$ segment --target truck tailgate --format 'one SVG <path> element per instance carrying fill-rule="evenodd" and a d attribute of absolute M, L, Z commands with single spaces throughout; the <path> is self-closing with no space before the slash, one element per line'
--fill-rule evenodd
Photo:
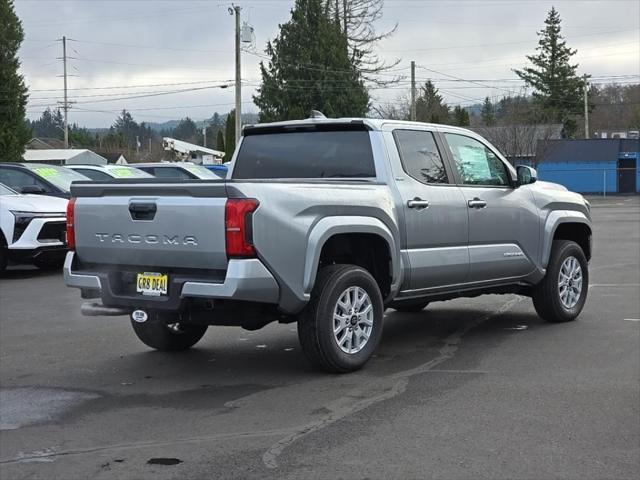
<path fill-rule="evenodd" d="M 227 267 L 225 243 L 225 213 L 226 189 L 224 181 L 203 183 L 175 183 L 111 184 L 85 183 L 72 186 L 72 195 L 76 197 L 75 210 L 76 255 L 81 262 L 102 265 L 128 265 L 144 267 L 177 268 L 189 268 L 223 270 Z"/>

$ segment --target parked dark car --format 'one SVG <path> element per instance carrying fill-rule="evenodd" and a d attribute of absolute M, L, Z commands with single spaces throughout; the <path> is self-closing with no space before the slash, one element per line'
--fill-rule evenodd
<path fill-rule="evenodd" d="M 24 194 L 39 194 L 53 196 L 63 198 L 70 198 L 70 187 L 72 182 L 77 181 L 86 181 L 91 179 L 70 169 L 64 167 L 53 165 L 34 163 L 0 163 L 0 183 L 1 183 L 18 192 Z"/>

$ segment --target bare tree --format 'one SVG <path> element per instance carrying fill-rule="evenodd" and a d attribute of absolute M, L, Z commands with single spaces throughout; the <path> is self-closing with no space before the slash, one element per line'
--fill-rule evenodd
<path fill-rule="evenodd" d="M 371 112 L 377 118 L 393 120 L 408 120 L 410 117 L 410 101 L 408 92 L 397 96 L 394 100 L 386 102 L 381 102 L 371 106 Z"/>
<path fill-rule="evenodd" d="M 376 31 L 375 24 L 383 15 L 384 0 L 325 0 L 325 12 L 330 18 L 334 18 L 342 27 L 347 36 L 350 56 L 367 81 L 378 86 L 383 86 L 398 82 L 402 77 L 387 74 L 387 78 L 380 78 L 380 74 L 384 74 L 398 65 L 402 60 L 398 59 L 388 63 L 380 58 L 375 49 L 378 42 L 393 35 L 398 27 L 397 23 L 389 30 L 383 33 Z"/>

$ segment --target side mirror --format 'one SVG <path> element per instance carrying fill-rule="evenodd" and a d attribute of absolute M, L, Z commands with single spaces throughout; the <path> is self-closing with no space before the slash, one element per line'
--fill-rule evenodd
<path fill-rule="evenodd" d="M 528 166 L 522 165 L 516 166 L 517 178 L 517 182 L 518 186 L 531 184 L 536 182 L 538 180 L 537 171 L 533 168 Z"/>
<path fill-rule="evenodd" d="M 38 185 L 28 185 L 26 186 L 25 186 L 20 189 L 20 193 L 25 194 L 43 194 L 45 193 L 45 189 Z"/>

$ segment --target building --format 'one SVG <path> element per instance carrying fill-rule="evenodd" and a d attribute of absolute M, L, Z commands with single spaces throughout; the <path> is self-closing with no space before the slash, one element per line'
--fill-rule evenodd
<path fill-rule="evenodd" d="M 614 139 L 550 140 L 538 142 L 536 164 L 539 179 L 562 184 L 571 190 L 583 193 L 609 194 L 614 193 L 640 193 L 640 172 L 638 168 L 640 161 L 640 139 Z"/>
<path fill-rule="evenodd" d="M 191 162 L 198 164 L 221 164 L 225 153 L 220 151 L 215 150 L 168 137 L 163 137 L 163 149 L 172 153 L 174 157 L 174 160 Z"/>
<path fill-rule="evenodd" d="M 108 164 L 114 164 L 125 165 L 129 163 L 124 155 L 125 154 L 117 153 L 95 152 L 99 155 L 105 158 Z"/>
<path fill-rule="evenodd" d="M 23 159 L 27 162 L 42 163 L 55 165 L 76 164 L 87 164 L 98 165 L 107 164 L 107 159 L 87 149 L 47 149 L 41 150 L 33 149 L 29 149 L 24 152 Z"/>

